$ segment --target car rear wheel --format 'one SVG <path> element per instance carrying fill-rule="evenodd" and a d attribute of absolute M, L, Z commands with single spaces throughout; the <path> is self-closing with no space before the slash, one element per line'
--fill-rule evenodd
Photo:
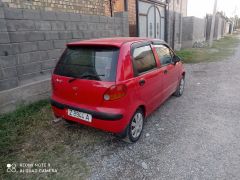
<path fill-rule="evenodd" d="M 144 122 L 144 114 L 142 110 L 140 109 L 138 109 L 133 116 L 129 124 L 127 129 L 126 136 L 123 140 L 127 142 L 132 143 L 136 142 L 140 137 L 142 133 Z"/>
<path fill-rule="evenodd" d="M 175 90 L 174 96 L 178 97 L 182 96 L 182 95 L 184 91 L 185 84 L 185 80 L 184 76 L 183 76 L 180 81 L 176 91 Z"/>

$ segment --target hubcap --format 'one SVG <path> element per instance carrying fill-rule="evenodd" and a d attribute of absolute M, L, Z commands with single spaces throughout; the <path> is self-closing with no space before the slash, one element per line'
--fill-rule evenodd
<path fill-rule="evenodd" d="M 184 83 L 185 83 L 183 78 L 182 78 L 180 83 L 179 90 L 180 94 L 182 94 L 184 90 Z"/>
<path fill-rule="evenodd" d="M 132 121 L 131 126 L 131 133 L 134 138 L 137 138 L 141 133 L 143 126 L 143 117 L 141 113 L 136 113 Z"/>

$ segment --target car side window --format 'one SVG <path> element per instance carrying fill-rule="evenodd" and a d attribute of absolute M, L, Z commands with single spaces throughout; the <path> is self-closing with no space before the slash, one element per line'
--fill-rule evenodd
<path fill-rule="evenodd" d="M 154 45 L 154 46 L 156 49 L 156 51 L 160 60 L 161 66 L 164 66 L 171 63 L 172 61 L 172 59 L 173 55 L 171 50 L 167 47 L 163 45 Z"/>
<path fill-rule="evenodd" d="M 136 70 L 139 74 L 150 70 L 156 68 L 157 66 L 152 50 L 150 46 L 151 45 L 146 45 L 148 46 L 144 46 L 136 48 L 133 51 L 133 59 L 134 65 Z"/>

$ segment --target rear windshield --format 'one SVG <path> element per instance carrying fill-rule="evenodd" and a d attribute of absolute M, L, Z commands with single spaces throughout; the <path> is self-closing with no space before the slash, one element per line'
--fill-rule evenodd
<path fill-rule="evenodd" d="M 55 69 L 54 74 L 70 77 L 84 79 L 88 79 L 102 81 L 108 81 L 113 82 L 116 78 L 116 70 L 117 62 L 119 51 L 119 49 L 114 47 L 68 47 L 63 54 L 58 63 Z"/>

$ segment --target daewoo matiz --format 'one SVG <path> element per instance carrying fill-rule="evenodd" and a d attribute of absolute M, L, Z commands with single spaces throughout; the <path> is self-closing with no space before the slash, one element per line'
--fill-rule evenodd
<path fill-rule="evenodd" d="M 67 47 L 56 66 L 52 76 L 52 90 L 51 103 L 53 111 L 56 117 L 62 118 L 70 122 L 74 121 L 83 124 L 114 133 L 131 142 L 137 141 L 141 135 L 144 123 L 144 119 L 165 101 L 170 95 L 180 96 L 183 94 L 185 79 L 185 72 L 179 57 L 175 55 L 174 51 L 162 40 L 142 38 L 106 38 L 104 39 L 86 40 L 67 44 Z"/>

